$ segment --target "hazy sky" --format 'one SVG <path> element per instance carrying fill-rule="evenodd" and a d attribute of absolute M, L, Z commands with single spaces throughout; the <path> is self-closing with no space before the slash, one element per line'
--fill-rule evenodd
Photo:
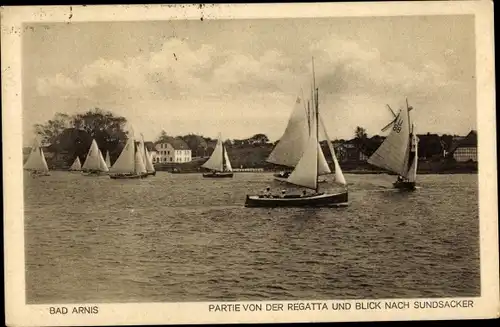
<path fill-rule="evenodd" d="M 351 138 L 357 125 L 365 127 L 369 135 L 380 134 L 380 129 L 392 118 L 385 106 L 386 102 L 395 109 L 404 103 L 406 96 L 415 108 L 414 115 L 418 133 L 431 132 L 465 134 L 476 126 L 475 55 L 474 16 L 415 16 L 415 17 L 236 20 L 209 20 L 138 22 L 32 24 L 25 28 L 23 39 L 23 122 L 25 144 L 32 144 L 33 124 L 46 122 L 57 112 L 74 113 L 97 107 L 125 116 L 135 131 L 142 132 L 147 140 L 155 139 L 163 129 L 170 135 L 193 133 L 214 137 L 220 132 L 224 138 L 243 138 L 262 132 L 274 140 L 281 137 L 297 96 L 310 89 L 311 56 L 315 58 L 316 76 L 320 94 L 320 108 L 331 138 Z"/>

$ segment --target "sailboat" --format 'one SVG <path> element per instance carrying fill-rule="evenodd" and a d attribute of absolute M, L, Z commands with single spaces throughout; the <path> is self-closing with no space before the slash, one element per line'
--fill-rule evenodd
<path fill-rule="evenodd" d="M 296 166 L 308 144 L 307 144 L 311 127 L 309 117 L 311 114 L 310 102 L 297 97 L 296 103 L 289 119 L 288 124 L 283 135 L 269 156 L 266 161 L 278 165 L 293 168 Z M 331 173 L 331 172 L 320 145 L 318 141 L 317 145 L 318 149 L 319 170 L 318 174 L 323 177 L 318 178 L 318 182 L 327 182 L 324 176 Z M 274 179 L 282 182 L 286 182 L 292 171 L 291 169 L 274 174 Z M 319 128 L 323 131 L 323 125 Z"/>
<path fill-rule="evenodd" d="M 73 163 L 70 167 L 69 170 L 72 171 L 81 171 L 82 169 L 80 160 L 78 156 L 77 156 Z"/>
<path fill-rule="evenodd" d="M 102 153 L 98 147 L 97 142 L 93 139 L 88 153 L 86 157 L 85 161 L 82 167 L 83 172 L 88 176 L 102 175 L 104 173 L 108 173 L 109 169 L 103 157 Z"/>
<path fill-rule="evenodd" d="M 143 178 L 147 177 L 147 171 L 143 159 L 143 154 L 140 150 L 140 145 L 136 145 L 134 138 L 130 137 L 127 142 L 119 157 L 118 158 L 110 169 L 110 178 L 115 179 L 134 179 Z"/>
<path fill-rule="evenodd" d="M 42 149 L 37 140 L 35 139 L 33 146 L 26 162 L 23 168 L 28 171 L 30 171 L 32 176 L 50 176 L 49 169 Z"/>
<path fill-rule="evenodd" d="M 232 167 L 225 146 L 224 146 L 220 136 L 219 137 L 216 146 L 210 157 L 201 167 L 212 170 L 212 172 L 208 173 L 203 173 L 203 177 L 208 178 L 232 178 L 233 174 Z"/>
<path fill-rule="evenodd" d="M 391 131 L 384 141 L 368 160 L 368 163 L 391 172 L 398 174 L 398 178 L 393 184 L 394 188 L 406 190 L 416 190 L 416 182 L 418 159 L 418 139 L 415 132 L 415 126 L 411 121 L 410 112 L 413 108 L 408 105 L 408 100 L 406 100 L 406 106 L 401 109 L 397 115 L 393 113 L 396 118 L 381 130 L 384 131 L 392 126 Z"/>
<path fill-rule="evenodd" d="M 111 163 L 109 151 L 106 151 L 106 153 L 105 162 L 108 168 L 112 167 L 111 166 Z"/>
<path fill-rule="evenodd" d="M 321 122 L 323 131 L 326 132 L 319 114 L 319 101 L 318 90 L 315 86 L 314 65 L 313 60 L 313 85 L 314 95 L 312 101 L 311 113 L 308 117 L 309 128 L 306 142 L 302 143 L 304 149 L 293 171 L 287 179 L 287 182 L 294 185 L 314 190 L 314 194 L 309 194 L 304 190 L 302 195 L 284 195 L 280 196 L 264 195 L 247 195 L 245 203 L 245 207 L 325 207 L 347 205 L 348 199 L 348 194 L 347 187 L 343 192 L 337 193 L 333 193 L 319 192 L 319 185 L 318 178 L 321 171 L 321 161 L 320 148 L 318 144 L 320 125 Z M 335 168 L 335 182 L 346 187 L 346 182 L 339 165 L 333 150 L 332 152 Z M 302 136 L 307 135 L 298 128 L 295 132 Z"/>
<path fill-rule="evenodd" d="M 143 161 L 145 165 L 147 173 L 147 175 L 156 175 L 156 172 L 154 166 L 152 162 L 152 158 L 150 154 L 145 145 L 144 138 L 141 133 L 141 135 L 142 139 L 140 144 L 141 148 L 140 147 L 141 152 L 143 155 Z"/>

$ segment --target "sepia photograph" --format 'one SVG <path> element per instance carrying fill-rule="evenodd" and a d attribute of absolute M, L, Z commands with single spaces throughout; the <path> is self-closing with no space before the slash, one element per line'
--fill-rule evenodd
<path fill-rule="evenodd" d="M 2 61 L 13 64 L 2 72 L 2 102 L 4 154 L 4 189 L 12 194 L 6 198 L 6 245 L 7 289 L 18 298 L 6 313 L 13 324 L 61 325 L 84 317 L 89 324 L 132 323 L 110 311 L 113 305 L 135 305 L 136 310 L 154 310 L 140 305 L 172 304 L 169 318 L 152 318 L 139 323 L 254 322 L 271 321 L 274 311 L 280 321 L 296 321 L 301 311 L 307 321 L 348 321 L 362 309 L 368 320 L 391 320 L 399 315 L 369 318 L 374 311 L 400 310 L 399 317 L 420 316 L 443 309 L 475 317 L 498 316 L 498 251 L 494 245 L 487 253 L 484 246 L 498 243 L 492 6 L 489 2 L 468 1 L 461 7 L 437 2 L 428 7 L 418 2 L 394 5 L 402 14 L 392 13 L 390 3 L 342 4 L 358 14 L 343 15 L 328 5 L 337 14 L 325 13 L 320 4 L 147 6 L 2 8 L 2 48 Z M 259 13 L 262 6 L 274 9 L 267 14 L 243 16 L 244 8 Z M 21 306 L 35 310 L 38 318 L 22 317 Z M 201 317 L 190 317 L 187 306 L 196 304 Z M 5 35 L 16 41 L 7 46 Z M 307 319 L 318 310 L 320 318 Z M 14 16 L 18 25 L 9 31 Z"/>

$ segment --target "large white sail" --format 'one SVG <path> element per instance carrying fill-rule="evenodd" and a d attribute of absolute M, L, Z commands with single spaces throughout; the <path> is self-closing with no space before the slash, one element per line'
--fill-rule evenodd
<path fill-rule="evenodd" d="M 74 171 L 78 171 L 82 170 L 81 163 L 79 157 L 77 156 L 73 163 L 69 169 L 69 170 Z"/>
<path fill-rule="evenodd" d="M 371 164 L 398 174 L 404 177 L 407 173 L 407 167 L 409 150 L 410 134 L 410 128 L 408 111 L 407 107 L 403 107 L 400 111 L 392 127 L 392 130 L 384 141 L 371 157 L 366 161 Z"/>
<path fill-rule="evenodd" d="M 146 147 L 145 150 L 145 163 L 147 172 L 150 173 L 155 172 L 154 166 L 152 162 L 152 158 L 151 155 L 147 149 Z"/>
<path fill-rule="evenodd" d="M 103 157 L 102 153 L 99 149 L 99 165 L 100 169 L 98 170 L 105 172 L 109 172 L 109 167 L 106 162 L 104 158 Z"/>
<path fill-rule="evenodd" d="M 47 172 L 49 171 L 47 163 L 45 159 L 44 154 L 42 149 L 36 140 L 35 141 L 29 156 L 23 168 L 27 170 L 30 170 Z"/>
<path fill-rule="evenodd" d="M 131 174 L 135 172 L 135 142 L 132 137 L 127 140 L 126 145 L 113 165 L 110 169 L 110 172 L 115 173 L 127 174 Z"/>
<path fill-rule="evenodd" d="M 108 170 L 101 153 L 95 140 L 94 138 L 93 140 L 85 161 L 82 167 L 83 170 L 87 170 L 100 171 L 107 172 Z"/>
<path fill-rule="evenodd" d="M 151 156 L 149 153 L 145 144 L 143 135 L 141 133 L 141 152 L 143 155 L 143 161 L 145 165 L 147 173 L 153 173 L 155 170 L 153 165 Z"/>
<path fill-rule="evenodd" d="M 138 174 L 146 174 L 147 172 L 143 159 L 143 152 L 138 150 L 135 154 L 135 173 Z"/>
<path fill-rule="evenodd" d="M 232 171 L 232 167 L 229 159 L 227 149 L 224 149 L 225 167 L 225 171 Z"/>
<path fill-rule="evenodd" d="M 316 133 L 317 124 L 313 116 L 310 122 L 311 122 L 311 132 L 308 139 L 307 145 L 303 154 L 292 173 L 290 175 L 287 180 L 290 183 L 300 186 L 306 187 L 312 189 L 317 189 L 318 163 L 318 151 L 319 149 L 317 145 L 318 144 L 317 131 Z"/>
<path fill-rule="evenodd" d="M 106 155 L 105 162 L 108 168 L 112 167 L 111 166 L 110 157 L 109 151 L 106 151 Z"/>
<path fill-rule="evenodd" d="M 415 182 L 416 180 L 418 165 L 418 138 L 416 135 L 414 128 L 412 128 L 411 153 L 412 152 L 414 153 L 414 157 L 413 157 L 411 162 L 410 167 L 406 175 L 402 177 L 407 178 L 409 182 Z"/>
<path fill-rule="evenodd" d="M 322 131 L 326 139 L 334 164 L 334 181 L 342 185 L 346 185 L 347 183 L 344 176 L 336 156 L 335 151 L 328 135 L 322 117 L 318 114 L 321 128 Z"/>
<path fill-rule="evenodd" d="M 217 171 L 222 172 L 224 167 L 223 166 L 223 146 L 221 138 L 219 138 L 217 142 L 216 146 L 210 157 L 202 166 L 203 167 L 208 169 Z"/>
<path fill-rule="evenodd" d="M 284 133 L 269 156 L 266 161 L 275 164 L 291 167 L 295 167 L 302 155 L 305 147 L 309 139 L 309 129 L 307 115 L 304 108 L 303 101 L 300 97 L 298 97 L 292 112 L 287 126 Z"/>

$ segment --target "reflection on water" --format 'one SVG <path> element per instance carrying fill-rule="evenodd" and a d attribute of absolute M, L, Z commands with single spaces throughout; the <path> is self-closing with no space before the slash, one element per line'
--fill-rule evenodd
<path fill-rule="evenodd" d="M 198 174 L 175 175 L 159 172 L 157 176 L 142 180 L 112 180 L 106 177 L 85 177 L 75 173 L 53 172 L 52 176 L 35 179 L 25 178 L 26 271 L 27 303 L 194 301 L 221 300 L 253 300 L 320 299 L 479 296 L 479 259 L 477 175 L 419 175 L 420 189 L 412 193 L 399 192 L 391 188 L 394 176 L 380 175 L 348 175 L 350 206 L 341 208 L 244 208 L 245 194 L 259 192 L 269 185 L 276 193 L 286 186 L 272 181 L 272 174 L 236 173 L 234 179 L 220 180 L 204 179 Z"/>

